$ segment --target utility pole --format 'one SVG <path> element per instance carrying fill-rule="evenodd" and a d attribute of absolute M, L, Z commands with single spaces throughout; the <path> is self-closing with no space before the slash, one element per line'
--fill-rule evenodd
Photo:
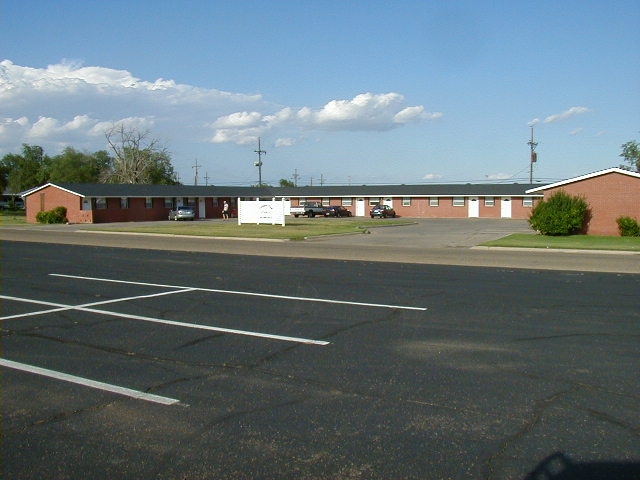
<path fill-rule="evenodd" d="M 262 181 L 261 168 L 263 164 L 261 158 L 262 155 L 267 153 L 266 151 L 261 149 L 261 140 L 259 136 L 258 141 L 258 150 L 254 150 L 254 152 L 258 154 L 258 161 L 254 163 L 254 166 L 257 166 L 259 170 L 259 181 L 258 186 L 262 188 Z"/>
<path fill-rule="evenodd" d="M 532 184 L 533 182 L 533 165 L 537 160 L 537 153 L 534 151 L 538 143 L 534 141 L 533 128 L 533 124 L 531 127 L 531 139 L 527 143 L 530 147 L 530 170 L 529 183 Z"/>
<path fill-rule="evenodd" d="M 297 183 L 299 176 L 297 172 L 297 169 L 295 169 L 293 174 L 292 177 L 294 181 L 294 187 L 297 187 Z"/>
<path fill-rule="evenodd" d="M 197 159 L 195 159 L 195 165 L 194 165 L 191 167 L 195 169 L 195 180 L 194 185 L 197 186 L 198 184 L 198 168 L 202 167 L 202 165 L 199 165 L 197 161 Z"/>
<path fill-rule="evenodd" d="M 205 186 L 208 186 L 208 181 L 210 177 L 208 176 L 208 172 L 206 172 L 205 175 L 204 180 L 205 178 Z"/>

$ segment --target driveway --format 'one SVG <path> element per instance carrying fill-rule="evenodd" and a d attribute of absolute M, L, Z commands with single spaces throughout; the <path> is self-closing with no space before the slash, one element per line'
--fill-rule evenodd
<path fill-rule="evenodd" d="M 472 248 L 483 242 L 499 238 L 517 232 L 531 232 L 526 220 L 500 219 L 416 219 L 416 224 L 384 227 L 385 219 L 380 219 L 381 228 L 371 228 L 369 234 L 347 235 L 314 238 L 308 241 L 267 241 L 232 238 L 150 235 L 92 231 L 93 225 L 9 226 L 0 228 L 0 240 L 38 242 L 152 250 L 167 250 L 265 256 L 363 261 L 378 261 L 423 264 L 458 265 L 486 267 L 576 271 L 591 271 L 640 274 L 639 253 L 565 250 L 486 248 Z M 95 225 L 104 228 L 105 224 Z"/>

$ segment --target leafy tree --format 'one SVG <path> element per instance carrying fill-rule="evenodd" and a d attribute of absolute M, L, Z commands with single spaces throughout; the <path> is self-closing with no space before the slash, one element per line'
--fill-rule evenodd
<path fill-rule="evenodd" d="M 295 187 L 295 186 L 294 182 L 286 179 L 280 179 L 279 184 L 280 187 Z"/>
<path fill-rule="evenodd" d="M 1 161 L 2 165 L 1 169 L 6 176 L 6 187 L 14 193 L 17 193 L 40 185 L 44 183 L 48 180 L 48 174 L 50 158 L 44 155 L 42 147 L 23 144 L 22 155 L 16 154 L 8 154 L 3 157 Z"/>
<path fill-rule="evenodd" d="M 640 172 L 640 144 L 636 141 L 629 141 L 621 146 L 622 150 L 620 156 L 624 158 L 625 162 L 630 165 L 621 165 L 621 168 L 624 168 L 634 170 L 637 172 Z"/>
<path fill-rule="evenodd" d="M 109 170 L 112 160 L 106 151 L 97 152 L 92 154 L 80 152 L 71 147 L 66 147 L 62 153 L 52 158 L 50 163 L 49 174 L 49 181 L 54 182 L 98 183 L 101 173 Z"/>
<path fill-rule="evenodd" d="M 149 138 L 149 131 L 141 132 L 134 128 L 125 128 L 123 124 L 114 126 L 105 133 L 108 145 L 113 155 L 113 161 L 107 171 L 103 172 L 101 178 L 104 183 L 161 184 L 177 184 L 176 177 L 171 161 L 170 155 L 165 148 L 159 146 L 158 140 Z"/>
<path fill-rule="evenodd" d="M 558 236 L 579 233 L 583 230 L 588 220 L 589 208 L 588 204 L 582 197 L 572 196 L 563 191 L 559 191 L 551 196 L 548 200 L 543 200 L 534 207 L 529 218 L 529 222 L 532 227 L 543 235 Z"/>

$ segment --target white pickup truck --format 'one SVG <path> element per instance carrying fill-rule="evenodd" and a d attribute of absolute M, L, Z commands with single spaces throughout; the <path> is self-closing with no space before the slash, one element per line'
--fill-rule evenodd
<path fill-rule="evenodd" d="M 319 202 L 307 202 L 301 205 L 290 207 L 290 214 L 297 218 L 297 217 L 302 216 L 306 216 L 310 218 L 317 216 L 315 215 L 324 216 L 327 209 Z"/>

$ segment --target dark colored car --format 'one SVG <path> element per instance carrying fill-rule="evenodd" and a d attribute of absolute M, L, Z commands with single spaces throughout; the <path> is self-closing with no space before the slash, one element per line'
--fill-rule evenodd
<path fill-rule="evenodd" d="M 396 214 L 395 210 L 391 206 L 378 204 L 378 205 L 374 206 L 370 213 L 371 218 L 377 217 L 384 218 L 390 217 L 395 218 Z"/>
<path fill-rule="evenodd" d="M 195 217 L 195 211 L 192 207 L 186 206 L 180 206 L 176 209 L 169 212 L 168 219 L 177 221 L 180 220 L 189 220 L 193 221 Z"/>
<path fill-rule="evenodd" d="M 324 214 L 327 217 L 348 217 L 352 216 L 352 215 L 351 211 L 341 206 L 328 206 Z"/>

